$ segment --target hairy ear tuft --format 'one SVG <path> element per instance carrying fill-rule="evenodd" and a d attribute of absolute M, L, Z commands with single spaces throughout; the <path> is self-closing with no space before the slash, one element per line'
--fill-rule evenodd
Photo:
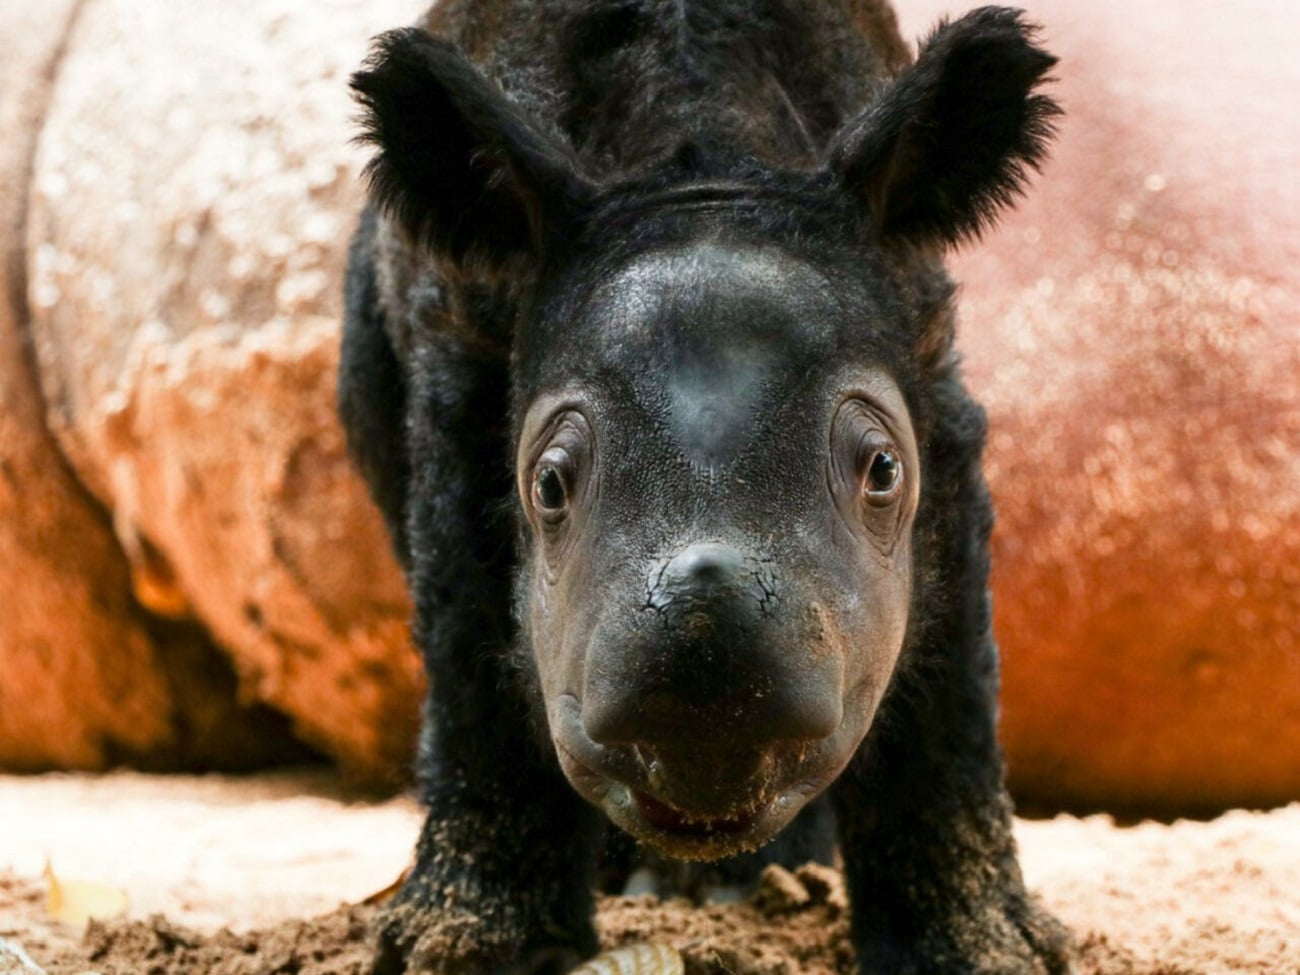
<path fill-rule="evenodd" d="M 1039 89 L 1057 59 L 1036 45 L 1038 28 L 1025 22 L 1022 11 L 985 6 L 951 23 L 941 23 L 921 47 L 917 61 L 893 80 L 867 109 L 843 128 L 829 147 L 826 164 L 861 201 L 879 238 L 948 245 L 980 236 L 1026 187 L 1031 172 L 1041 165 L 1062 109 Z"/>
<path fill-rule="evenodd" d="M 365 67 L 354 75 L 350 84 L 363 109 L 361 140 L 378 148 L 366 171 L 374 200 L 434 253 L 461 263 L 471 256 L 495 262 L 538 247 L 554 221 L 578 206 L 591 192 L 566 145 L 539 130 L 451 44 L 415 27 L 380 34 Z"/>

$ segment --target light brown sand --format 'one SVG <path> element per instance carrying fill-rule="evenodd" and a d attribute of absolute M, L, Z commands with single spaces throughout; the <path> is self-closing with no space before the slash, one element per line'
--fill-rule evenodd
<path fill-rule="evenodd" d="M 52 975 L 81 972 L 240 973 L 293 971 L 308 975 L 348 975 L 364 971 L 366 908 L 346 910 L 391 883 L 406 866 L 420 814 L 410 800 L 352 801 L 327 777 L 313 772 L 241 778 L 154 778 L 124 772 L 104 777 L 0 778 L 0 938 L 20 945 Z M 1214 821 L 1117 827 L 1106 817 L 1021 821 L 1017 830 L 1027 882 L 1077 934 L 1083 975 L 1217 975 L 1225 973 L 1300 975 L 1300 804 L 1266 813 L 1231 812 Z M 825 892 L 794 911 L 770 897 L 762 904 L 695 909 L 682 904 L 606 899 L 600 925 L 608 944 L 656 934 L 687 947 L 688 969 L 753 973 L 847 972 L 851 965 L 838 898 Z M 91 881 L 126 891 L 132 920 L 164 915 L 144 923 L 96 925 L 89 935 L 54 921 L 45 912 L 43 873 L 47 859 L 62 879 Z"/>

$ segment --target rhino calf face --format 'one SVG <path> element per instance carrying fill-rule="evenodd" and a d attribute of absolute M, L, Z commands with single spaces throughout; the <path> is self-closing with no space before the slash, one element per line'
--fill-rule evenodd
<path fill-rule="evenodd" d="M 984 416 L 962 387 L 954 349 L 953 287 L 940 262 L 944 250 L 987 229 L 1041 161 L 1059 109 L 1040 88 L 1054 62 L 1018 11 L 988 6 L 937 27 L 910 61 L 883 3 L 500 3 L 439 5 L 429 27 L 470 19 L 446 38 L 415 29 L 387 33 L 353 83 L 363 105 L 375 210 L 355 243 L 340 389 L 351 444 L 393 531 L 415 602 L 414 634 L 431 676 L 420 767 L 429 810 L 415 869 L 381 922 L 376 973 L 451 969 L 469 975 L 553 975 L 596 950 L 591 894 L 657 866 L 605 825 L 606 819 L 671 858 L 713 860 L 728 883 L 756 880 L 765 863 L 830 862 L 840 847 L 861 970 L 1065 975 L 1065 934 L 1027 899 L 1016 860 L 995 732 L 996 657 L 986 593 L 991 510 L 979 466 Z M 661 892 L 697 893 L 713 866 L 660 871 Z"/>
<path fill-rule="evenodd" d="M 565 289 L 539 327 L 550 354 L 522 369 L 531 394 L 517 447 L 518 490 L 533 542 L 525 576 L 532 647 L 556 752 L 571 783 L 624 830 L 677 857 L 711 858 L 758 845 L 776 833 L 841 771 L 866 733 L 903 644 L 911 595 L 911 532 L 920 481 L 918 450 L 903 392 L 884 366 L 846 348 L 847 334 L 871 306 L 845 299 L 840 285 L 806 261 L 773 246 L 709 240 L 652 248 L 589 283 Z"/>

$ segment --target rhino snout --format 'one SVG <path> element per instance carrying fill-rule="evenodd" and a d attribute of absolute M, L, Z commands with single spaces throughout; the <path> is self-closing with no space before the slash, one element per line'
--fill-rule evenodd
<path fill-rule="evenodd" d="M 759 745 L 780 741 L 817 741 L 830 735 L 840 726 L 842 711 L 842 663 L 803 645 L 802 634 L 792 620 L 784 619 L 779 578 L 771 563 L 748 556 L 733 546 L 717 542 L 695 543 L 655 565 L 648 576 L 646 601 L 634 619 L 614 622 L 591 649 L 584 688 L 582 719 L 586 733 L 597 744 L 676 748 L 686 743 L 703 748 Z"/>

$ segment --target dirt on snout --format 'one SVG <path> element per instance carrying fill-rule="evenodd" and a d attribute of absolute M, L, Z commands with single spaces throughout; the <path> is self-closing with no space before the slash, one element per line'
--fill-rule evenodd
<path fill-rule="evenodd" d="M 419 811 L 408 801 L 352 803 L 316 778 L 166 779 L 118 774 L 101 778 L 0 779 L 0 973 L 27 972 L 22 955 L 50 975 L 360 975 L 369 969 L 369 929 L 376 907 L 362 902 L 400 875 L 419 824 Z M 1082 975 L 1300 975 L 1300 804 L 1266 813 L 1232 812 L 1214 821 L 1118 827 L 1106 817 L 1020 822 L 1016 829 L 1028 884 L 1076 933 Z M 834 870 L 808 866 L 793 872 L 772 868 L 753 897 L 738 903 L 701 906 L 646 897 L 602 899 L 597 924 L 606 948 L 642 941 L 668 942 L 682 952 L 687 975 L 849 975 L 854 969 L 842 879 Z M 124 918 L 70 927 L 48 913 L 47 856 L 53 871 L 124 891 L 132 908 Z"/>

